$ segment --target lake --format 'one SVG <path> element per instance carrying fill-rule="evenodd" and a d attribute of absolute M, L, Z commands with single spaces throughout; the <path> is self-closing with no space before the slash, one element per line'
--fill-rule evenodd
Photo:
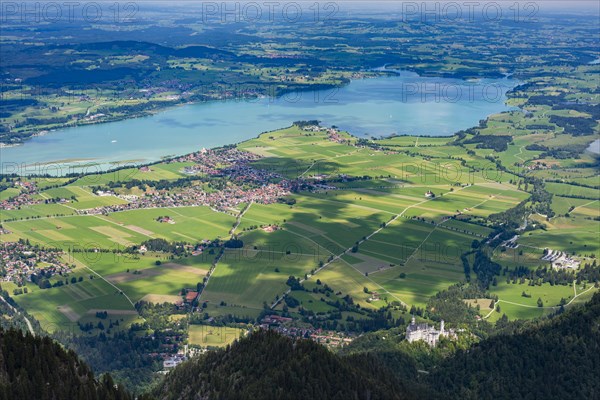
<path fill-rule="evenodd" d="M 261 98 L 249 100 L 216 101 L 179 106 L 147 117 L 63 129 L 29 139 L 24 145 L 0 149 L 3 173 L 17 172 L 26 174 L 43 173 L 59 175 L 84 169 L 89 172 L 112 167 L 118 162 L 136 164 L 156 161 L 165 156 L 186 154 L 200 149 L 236 143 L 252 138 L 263 132 L 289 126 L 293 121 L 319 119 L 326 126 L 335 125 L 359 137 L 405 134 L 444 136 L 477 125 L 480 120 L 491 114 L 513 109 L 505 104 L 506 92 L 517 85 L 519 81 L 508 79 L 483 79 L 472 81 L 442 78 L 421 77 L 414 73 L 402 72 L 397 76 L 354 80 L 343 88 L 309 92 L 296 92 L 277 98 Z"/>
<path fill-rule="evenodd" d="M 600 139 L 598 139 L 590 143 L 590 144 L 586 150 L 595 154 L 600 154 Z"/>

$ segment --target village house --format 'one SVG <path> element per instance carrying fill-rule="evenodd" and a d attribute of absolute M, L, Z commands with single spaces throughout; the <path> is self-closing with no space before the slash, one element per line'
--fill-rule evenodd
<path fill-rule="evenodd" d="M 369 301 L 376 301 L 380 300 L 380 296 L 378 292 L 372 291 L 370 296 L 368 300 Z"/>
<path fill-rule="evenodd" d="M 166 223 L 173 224 L 176 222 L 169 216 L 161 216 L 157 218 L 157 221 L 161 223 Z"/>
<path fill-rule="evenodd" d="M 115 194 L 114 192 L 110 191 L 108 191 L 98 190 L 96 193 L 97 196 L 105 197 L 108 196 L 114 196 Z"/>
<path fill-rule="evenodd" d="M 276 225 L 267 225 L 262 228 L 262 230 L 268 233 L 270 233 L 278 230 L 280 228 Z"/>
<path fill-rule="evenodd" d="M 199 292 L 195 291 L 188 291 L 185 295 L 185 302 L 190 304 L 195 301 L 199 294 Z"/>
<path fill-rule="evenodd" d="M 261 324 L 267 327 L 268 327 L 272 325 L 278 325 L 284 323 L 293 321 L 292 320 L 292 318 L 283 317 L 276 315 L 267 315 L 261 320 Z"/>
<path fill-rule="evenodd" d="M 171 369 L 175 367 L 188 359 L 187 358 L 186 356 L 182 354 L 176 354 L 174 355 L 168 356 L 163 362 L 163 368 L 166 369 Z"/>

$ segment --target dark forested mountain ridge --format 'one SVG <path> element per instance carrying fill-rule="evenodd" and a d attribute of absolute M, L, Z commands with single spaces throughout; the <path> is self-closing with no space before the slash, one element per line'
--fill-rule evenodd
<path fill-rule="evenodd" d="M 334 354 L 322 346 L 307 340 L 294 341 L 270 331 L 259 331 L 223 350 L 208 353 L 181 365 L 168 375 L 152 394 L 161 399 L 439 399 L 564 399 L 599 398 L 600 382 L 600 295 L 595 295 L 589 303 L 550 319 L 542 319 L 526 323 L 508 323 L 495 335 L 473 346 L 436 360 L 427 373 L 417 373 L 419 357 L 426 356 L 423 350 L 406 351 L 375 347 L 346 355 Z M 384 331 L 388 337 L 392 331 Z"/>
<path fill-rule="evenodd" d="M 429 377 L 430 386 L 440 393 L 442 398 L 484 399 L 596 399 L 600 398 L 600 295 L 596 294 L 585 306 L 574 309 L 549 321 L 528 324 L 514 331 L 492 337 L 465 351 L 460 351 L 440 364 L 436 371 Z"/>
<path fill-rule="evenodd" d="M 272 331 L 258 331 L 221 350 L 208 352 L 179 366 L 166 376 L 151 393 L 137 398 L 176 399 L 290 399 L 331 399 L 335 400 L 420 399 L 596 399 L 600 390 L 600 295 L 595 295 L 590 302 L 551 319 L 542 319 L 526 323 L 507 323 L 499 333 L 465 350 L 460 350 L 431 366 L 428 374 L 418 373 L 417 353 L 374 347 L 346 355 L 335 354 L 322 346 L 309 340 L 294 340 Z M 0 399 L 132 399 L 131 395 L 106 375 L 97 381 L 88 366 L 80 361 L 74 352 L 65 350 L 50 338 L 37 337 L 14 330 L 0 330 Z"/>
<path fill-rule="evenodd" d="M 74 352 L 64 350 L 58 343 L 47 337 L 42 338 L 33 336 L 14 329 L 4 330 L 0 328 L 0 400 L 34 399 L 39 400 L 49 399 L 56 400 L 60 399 L 71 400 L 128 400 L 132 398 L 123 388 L 116 385 L 110 376 L 104 376 L 100 381 L 96 380 L 91 370 L 85 363 L 81 362 Z"/>
<path fill-rule="evenodd" d="M 360 366 L 348 359 L 335 355 L 324 347 L 309 340 L 294 341 L 271 331 L 259 331 L 233 344 L 230 348 L 209 353 L 181 365 L 168 375 L 154 393 L 156 397 L 163 399 L 296 399 L 301 400 L 310 399 L 369 400 L 384 399 L 388 400 L 413 398 L 403 393 L 402 388 L 388 372 L 367 361 L 363 358 Z"/>

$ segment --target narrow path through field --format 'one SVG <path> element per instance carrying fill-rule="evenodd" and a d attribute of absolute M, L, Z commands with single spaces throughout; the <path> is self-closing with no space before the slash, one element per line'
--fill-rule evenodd
<path fill-rule="evenodd" d="M 572 212 L 579 208 L 587 206 L 596 202 L 600 200 L 594 200 L 590 202 L 576 207 L 572 210 L 570 211 Z"/>
<path fill-rule="evenodd" d="M 201 297 L 209 283 L 210 279 L 212 275 L 216 269 L 220 260 L 224 253 L 224 249 L 215 259 L 214 263 L 208 272 L 206 276 L 206 280 L 204 283 L 204 288 L 200 293 L 197 298 L 198 302 L 200 302 Z M 240 224 L 243 217 L 245 213 L 246 213 L 253 203 L 254 202 L 250 202 L 244 209 L 240 211 L 240 212 L 236 218 L 236 222 L 232 228 L 229 232 L 232 238 L 233 238 L 235 231 Z"/>
<path fill-rule="evenodd" d="M 380 292 L 388 294 L 401 303 L 401 304 L 406 306 L 407 304 L 395 295 L 382 286 L 378 283 L 373 280 L 368 276 L 365 275 L 365 278 L 379 289 Z M 363 273 L 352 265 L 342 258 L 341 260 L 349 266 L 358 272 L 359 274 L 364 275 Z"/>
<path fill-rule="evenodd" d="M 73 260 L 75 260 L 77 264 L 81 265 L 82 266 L 107 283 L 118 291 L 120 295 L 123 295 L 136 311 L 137 314 L 137 309 L 135 308 L 135 304 L 129 297 L 126 293 L 110 281 L 100 274 L 88 266 L 88 265 L 73 257 Z M 142 318 L 145 322 L 145 318 L 143 318 L 140 314 L 140 318 Z"/>
<path fill-rule="evenodd" d="M 318 249 L 322 249 L 326 251 L 331 255 L 334 255 L 334 253 L 329 250 L 318 243 L 309 237 L 302 234 L 296 232 L 292 230 L 287 229 L 286 232 L 288 232 L 300 237 L 301 237 L 315 244 L 316 248 Z"/>
<path fill-rule="evenodd" d="M 425 238 L 410 255 L 406 260 L 405 263 L 406 263 L 411 260 L 416 253 L 417 255 L 417 253 L 422 246 L 429 238 L 434 232 L 437 228 L 439 226 L 448 220 L 444 220 L 434 225 L 434 227 Z"/>
<path fill-rule="evenodd" d="M 499 303 L 505 303 L 517 306 L 528 308 L 551 309 L 559 309 L 561 306 L 544 306 L 542 307 L 522 304 L 505 300 L 500 299 L 495 302 L 493 308 L 487 315 L 482 318 L 486 319 L 491 316 L 494 311 L 495 311 L 496 307 Z M 586 293 L 595 288 L 595 286 L 592 286 L 586 290 L 575 295 L 569 302 L 564 305 L 564 308 L 568 306 L 580 296 Z M 575 285 L 575 281 L 573 284 Z"/>
<path fill-rule="evenodd" d="M 359 151 L 360 150 L 356 150 L 343 154 L 337 154 L 334 156 L 329 157 L 325 157 L 315 160 L 313 160 L 311 164 L 305 171 L 300 174 L 297 178 L 301 178 L 302 177 L 307 173 L 317 164 L 321 161 L 325 161 L 335 159 L 337 159 L 350 156 Z"/>
<path fill-rule="evenodd" d="M 236 230 L 240 224 L 243 216 L 250 208 L 253 203 L 252 200 L 238 215 L 236 218 L 236 221 L 229 233 L 233 236 Z"/>
<path fill-rule="evenodd" d="M 22 315 L 25 322 L 28 328 L 28 329 L 33 336 L 35 336 L 35 332 L 34 331 L 31 323 L 27 317 L 20 312 L 1 296 L 0 295 L 0 300 L 4 302 L 15 314 Z"/>
<path fill-rule="evenodd" d="M 319 200 L 322 201 L 334 203 L 339 204 L 343 204 L 344 206 L 351 207 L 355 207 L 368 210 L 371 211 L 375 211 L 392 215 L 395 215 L 395 213 L 388 211 L 383 210 L 367 206 L 360 205 L 336 200 L 326 199 L 322 197 L 318 197 Z"/>
<path fill-rule="evenodd" d="M 491 196 L 487 199 L 469 208 L 472 209 L 476 208 L 495 198 L 495 196 L 500 194 L 501 193 L 497 193 L 496 195 L 489 195 Z"/>
<path fill-rule="evenodd" d="M 388 222 L 383 226 L 380 227 L 367 236 L 358 241 L 358 246 L 380 232 L 403 216 L 409 209 L 419 206 L 430 201 L 433 201 L 437 198 L 428 198 L 406 207 L 401 213 L 397 214 Z M 329 261 L 325 263 L 314 272 L 310 277 L 315 275 L 319 272 L 339 259 L 344 255 L 351 251 L 354 246 L 352 246 L 335 256 Z M 292 289 L 287 289 L 281 297 L 271 304 L 271 309 L 275 308 L 283 299 L 286 295 L 290 293 Z M 447 196 L 471 186 L 467 185 L 460 188 L 452 192 L 448 192 L 444 195 Z M 401 299 L 397 298 L 403 305 L 407 305 Z M 303 283 L 307 279 L 301 279 L 299 283 Z M 342 261 L 347 262 L 343 258 Z M 367 277 L 368 280 L 372 281 Z"/>
<path fill-rule="evenodd" d="M 298 178 L 301 178 L 312 169 L 313 166 L 317 164 L 315 163 L 318 161 L 313 161 L 306 170 L 299 175 Z"/>
<path fill-rule="evenodd" d="M 521 153 L 522 155 L 522 153 L 524 146 L 521 146 L 519 150 L 519 153 L 515 154 L 514 157 L 517 158 L 523 162 L 524 162 L 526 161 L 519 156 Z"/>

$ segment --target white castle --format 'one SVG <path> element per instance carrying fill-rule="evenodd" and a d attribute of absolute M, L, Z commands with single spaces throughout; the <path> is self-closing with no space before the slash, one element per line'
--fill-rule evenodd
<path fill-rule="evenodd" d="M 438 331 L 434 326 L 430 326 L 425 323 L 420 324 L 416 324 L 414 315 L 410 324 L 407 328 L 406 333 L 406 339 L 410 342 L 418 341 L 420 340 L 424 341 L 431 346 L 434 347 L 436 346 L 439 340 L 440 336 L 448 336 L 449 332 L 445 331 L 444 326 L 444 321 L 442 320 L 440 324 L 440 328 Z"/>

